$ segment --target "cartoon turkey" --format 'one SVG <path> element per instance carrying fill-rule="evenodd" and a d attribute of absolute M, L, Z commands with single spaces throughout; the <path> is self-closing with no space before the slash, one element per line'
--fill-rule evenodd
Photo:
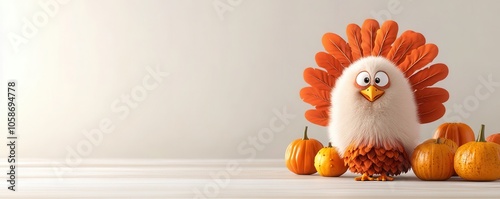
<path fill-rule="evenodd" d="M 443 63 L 430 64 L 438 54 L 438 46 L 426 42 L 422 34 L 409 30 L 404 32 L 398 37 L 398 23 L 389 20 L 383 23 L 381 28 L 376 20 L 366 19 L 361 28 L 355 24 L 348 25 L 346 32 L 348 43 L 335 33 L 325 33 L 321 40 L 326 52 L 318 52 L 315 57 L 316 63 L 320 68 L 307 68 L 304 72 L 304 79 L 310 86 L 302 89 L 299 94 L 304 101 L 315 107 L 305 112 L 306 119 L 315 124 L 327 126 L 332 144 L 336 147 L 350 171 L 362 175 L 354 179 L 360 181 L 370 180 L 389 181 L 394 177 L 409 170 L 411 166 L 409 158 L 418 141 L 420 124 L 432 122 L 442 117 L 445 112 L 444 102 L 448 101 L 449 95 L 445 89 L 431 86 L 448 76 L 448 67 Z"/>

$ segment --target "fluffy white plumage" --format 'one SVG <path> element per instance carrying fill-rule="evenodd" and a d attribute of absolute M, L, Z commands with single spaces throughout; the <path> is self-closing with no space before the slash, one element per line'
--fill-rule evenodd
<path fill-rule="evenodd" d="M 403 144 L 408 155 L 412 154 L 413 150 L 417 144 L 419 135 L 419 121 L 417 113 L 417 107 L 410 84 L 401 71 L 390 61 L 382 57 L 366 57 L 358 60 L 344 70 L 342 74 L 336 82 L 332 94 L 331 99 L 330 120 L 328 129 L 332 144 L 339 149 L 340 156 L 344 154 L 346 148 L 351 144 L 358 145 L 363 142 L 367 142 L 376 146 L 385 143 L 393 146 L 398 142 Z M 371 80 L 370 84 L 373 84 L 374 75 L 379 71 L 384 71 L 389 77 L 390 85 L 382 96 L 373 102 L 368 101 L 360 93 L 360 88 L 356 88 L 356 77 L 361 71 L 366 71 L 370 74 Z"/>

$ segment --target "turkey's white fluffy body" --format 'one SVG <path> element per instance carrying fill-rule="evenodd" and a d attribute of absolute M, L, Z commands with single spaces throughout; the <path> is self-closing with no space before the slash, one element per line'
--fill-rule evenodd
<path fill-rule="evenodd" d="M 338 148 L 340 155 L 343 155 L 347 147 L 351 144 L 358 145 L 362 143 L 371 144 L 375 146 L 382 146 L 382 143 L 394 146 L 400 142 L 404 147 L 409 157 L 418 143 L 419 133 L 419 121 L 417 113 L 417 107 L 412 90 L 407 78 L 404 75 L 392 62 L 382 57 L 371 57 L 360 58 L 343 71 L 342 75 L 338 78 L 332 91 L 331 99 L 330 120 L 328 128 L 331 142 L 334 146 Z M 360 93 L 360 88 L 356 87 L 356 76 L 363 71 L 367 71 L 370 75 L 371 80 L 370 84 L 374 85 L 374 75 L 379 71 L 383 71 L 388 75 L 389 79 L 390 85 L 382 96 L 373 102 L 367 100 Z"/>

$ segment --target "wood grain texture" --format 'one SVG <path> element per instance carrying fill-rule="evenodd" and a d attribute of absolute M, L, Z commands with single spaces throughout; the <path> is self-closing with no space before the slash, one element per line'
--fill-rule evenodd
<path fill-rule="evenodd" d="M 124 160 L 86 160 L 78 167 L 73 168 L 73 171 L 64 173 L 60 179 L 56 176 L 51 162 L 45 161 L 23 162 L 19 164 L 19 183 L 17 192 L 11 192 L 4 188 L 0 192 L 0 198 L 197 198 L 272 198 L 438 198 L 442 197 L 451 198 L 500 198 L 500 181 L 488 182 L 466 182 L 455 176 L 447 181 L 422 181 L 416 178 L 414 174 L 410 172 L 397 177 L 394 182 L 357 182 L 353 179 L 356 175 L 349 172 L 340 177 L 322 177 L 317 174 L 311 175 L 296 175 L 287 170 L 283 159 L 277 160 Z"/>

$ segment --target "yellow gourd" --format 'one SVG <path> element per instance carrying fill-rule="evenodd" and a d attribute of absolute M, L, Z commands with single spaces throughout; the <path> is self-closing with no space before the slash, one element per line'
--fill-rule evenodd
<path fill-rule="evenodd" d="M 346 172 L 348 168 L 344 163 L 344 161 L 339 155 L 336 149 L 332 147 L 331 143 L 329 143 L 328 147 L 325 147 L 320 150 L 315 157 L 314 165 L 319 175 L 327 177 L 336 177 L 340 176 Z"/>

